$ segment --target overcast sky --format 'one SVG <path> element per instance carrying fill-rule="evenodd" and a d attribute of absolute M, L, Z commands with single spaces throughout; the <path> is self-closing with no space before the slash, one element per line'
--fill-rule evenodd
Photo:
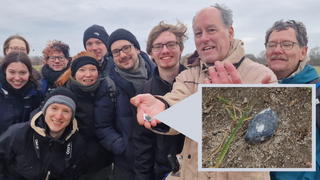
<path fill-rule="evenodd" d="M 223 3 L 233 11 L 233 25 L 235 32 L 235 38 L 242 39 L 245 43 L 245 47 L 246 53 L 250 53 L 256 55 L 264 49 L 264 38 L 266 30 L 271 27 L 274 22 L 281 19 L 286 20 L 294 19 L 302 22 L 306 25 L 309 39 L 309 50 L 316 46 L 320 46 L 320 0 L 250 0 L 236 1 L 226 0 L 222 1 L 194 0 L 99 0 L 32 0 L 28 1 L 8 0 L 1 0 L 0 13 L 0 42 L 2 47 L 4 40 L 10 36 L 18 33 L 27 39 L 34 51 L 31 50 L 30 55 L 42 55 L 42 51 L 45 47 L 48 41 L 55 39 L 63 41 L 70 46 L 72 56 L 76 54 L 84 49 L 82 40 L 85 29 L 94 24 L 102 25 L 110 35 L 115 30 L 119 28 L 124 28 L 132 32 L 137 38 L 143 51 L 145 51 L 147 38 L 152 28 L 163 20 L 168 23 L 175 23 L 176 18 L 177 19 L 188 25 L 188 34 L 189 38 L 185 45 L 184 54 L 193 52 L 195 48 L 192 29 L 192 20 L 195 14 L 204 7 L 212 5 L 216 3 Z"/>

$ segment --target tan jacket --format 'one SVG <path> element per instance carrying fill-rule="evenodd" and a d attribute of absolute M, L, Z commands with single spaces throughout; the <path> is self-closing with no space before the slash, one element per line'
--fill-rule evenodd
<path fill-rule="evenodd" d="M 175 177 L 170 174 L 166 180 L 205 180 L 209 179 L 226 180 L 270 180 L 269 172 L 198 172 L 198 143 L 186 137 L 182 153 L 181 154 L 183 159 L 180 171 L 180 177 Z M 197 58 L 193 63 L 188 66 L 192 67 L 184 71 L 177 76 L 176 81 L 173 86 L 173 90 L 161 98 L 167 102 L 170 107 L 198 91 L 198 84 L 202 84 L 205 78 L 209 77 L 207 70 L 208 65 L 199 58 Z M 271 83 L 277 83 L 277 79 L 274 73 L 268 68 L 263 65 L 254 62 L 247 58 L 245 58 L 237 70 L 241 77 L 244 84 L 259 84 L 266 75 L 271 74 L 272 76 Z M 229 52 L 223 62 L 229 61 L 234 64 L 239 62 L 245 54 L 242 41 L 234 39 Z M 180 133 L 171 128 L 167 134 L 168 135 L 174 135 Z"/>

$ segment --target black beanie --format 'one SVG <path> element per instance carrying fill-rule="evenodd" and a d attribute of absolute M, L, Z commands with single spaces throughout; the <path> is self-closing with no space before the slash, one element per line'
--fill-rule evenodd
<path fill-rule="evenodd" d="M 96 38 L 102 41 L 106 46 L 107 48 L 107 43 L 109 36 L 104 27 L 99 25 L 93 25 L 91 26 L 85 30 L 83 37 L 83 42 L 85 50 L 86 48 L 86 41 L 90 38 Z"/>
<path fill-rule="evenodd" d="M 90 64 L 94 65 L 94 67 L 95 65 L 99 73 L 99 62 L 95 59 L 89 56 L 83 56 L 81 57 L 80 57 L 76 59 L 72 62 L 71 69 L 71 76 L 74 77 L 78 69 L 85 65 Z"/>
<path fill-rule="evenodd" d="M 118 29 L 112 33 L 109 38 L 107 44 L 107 48 L 108 52 L 111 52 L 111 46 L 115 41 L 120 40 L 126 40 L 134 44 L 134 48 L 135 47 L 139 50 L 140 50 L 140 46 L 136 38 L 132 33 L 127 30 L 123 29 Z M 112 57 L 112 53 L 108 53 L 111 55 Z"/>
<path fill-rule="evenodd" d="M 56 103 L 63 104 L 69 107 L 72 111 L 72 117 L 71 121 L 74 118 L 75 114 L 77 98 L 70 90 L 64 87 L 58 87 L 49 93 L 46 97 L 44 103 L 44 107 L 43 105 L 42 111 L 44 115 L 46 114 L 46 110 L 51 104 Z"/>

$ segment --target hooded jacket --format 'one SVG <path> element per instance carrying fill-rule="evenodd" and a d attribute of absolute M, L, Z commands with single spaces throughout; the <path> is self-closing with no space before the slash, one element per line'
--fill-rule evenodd
<path fill-rule="evenodd" d="M 286 179 L 294 180 L 298 180 L 302 179 L 307 180 L 311 180 L 320 179 L 320 135 L 319 130 L 320 129 L 316 128 L 316 162 L 315 166 L 316 172 L 302 172 L 304 171 L 298 172 L 270 172 L 270 175 L 272 180 L 288 180 Z M 308 55 L 304 60 L 299 63 L 298 69 L 289 76 L 289 77 L 281 79 L 279 83 L 282 84 L 308 84 L 312 81 L 318 78 L 319 78 L 319 76 L 316 70 L 312 66 L 308 64 L 309 59 Z"/>
<path fill-rule="evenodd" d="M 48 133 L 48 128 L 45 122 L 43 112 L 39 111 L 31 118 L 30 122 L 20 123 L 11 126 L 5 133 L 0 136 L 0 180 L 41 180 L 74 179 L 81 173 L 78 165 L 82 159 L 85 149 L 85 141 L 79 133 L 77 129 L 77 123 L 75 119 L 72 120 L 65 130 L 60 139 L 56 140 L 51 137 Z"/>
<path fill-rule="evenodd" d="M 94 123 L 95 133 L 100 140 L 101 145 L 105 148 L 110 151 L 114 154 L 114 166 L 125 171 L 129 172 L 134 173 L 133 168 L 134 155 L 133 151 L 132 136 L 132 127 L 135 120 L 134 108 L 132 104 L 131 106 L 130 100 L 136 93 L 132 83 L 128 81 L 123 78 L 116 72 L 115 68 L 115 64 L 113 61 L 109 61 L 110 72 L 109 73 L 110 78 L 114 81 L 116 88 L 116 101 L 115 105 L 109 95 L 108 86 L 105 80 L 100 85 L 97 91 L 95 96 L 94 109 Z M 149 80 L 153 74 L 153 70 L 155 66 L 150 60 L 147 54 L 141 51 L 140 50 L 140 54 L 145 61 L 145 65 L 148 73 Z"/>
<path fill-rule="evenodd" d="M 182 164 L 178 173 L 180 173 L 179 177 L 169 174 L 166 180 L 231 180 L 245 179 L 256 180 L 266 180 L 270 179 L 269 172 L 206 172 L 198 171 L 198 143 L 187 137 L 186 137 L 181 155 L 183 159 Z M 162 97 L 161 97 L 170 107 L 198 91 L 198 84 L 203 84 L 205 78 L 210 78 L 208 71 L 209 65 L 200 59 L 195 51 L 195 54 L 189 58 L 187 62 L 190 68 L 184 71 L 177 76 L 176 81 L 173 86 L 173 90 Z M 263 65 L 254 62 L 247 58 L 242 58 L 246 55 L 243 47 L 243 43 L 241 40 L 233 39 L 230 49 L 222 63 L 229 61 L 234 64 L 242 80 L 243 84 L 259 84 L 266 75 L 272 75 L 270 83 L 277 83 L 277 79 L 274 73 L 268 68 Z M 180 133 L 171 128 L 168 132 L 165 133 L 157 132 L 161 134 L 174 135 Z"/>
<path fill-rule="evenodd" d="M 0 135 L 5 132 L 8 128 L 10 126 L 17 123 L 25 122 L 29 121 L 30 117 L 30 113 L 35 109 L 39 107 L 41 103 L 43 95 L 38 91 L 34 89 L 31 90 L 25 97 L 21 98 L 19 98 L 9 94 L 9 93 L 1 83 L 0 84 Z"/>

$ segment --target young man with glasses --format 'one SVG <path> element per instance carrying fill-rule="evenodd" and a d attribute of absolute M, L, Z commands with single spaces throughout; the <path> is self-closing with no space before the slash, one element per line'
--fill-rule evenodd
<path fill-rule="evenodd" d="M 135 36 L 130 32 L 124 29 L 118 29 L 111 34 L 108 39 L 107 46 L 109 54 L 113 57 L 113 61 L 109 61 L 109 77 L 113 80 L 116 87 L 116 100 L 114 103 L 109 93 L 109 87 L 104 80 L 101 84 L 97 92 L 100 98 L 95 99 L 94 116 L 95 133 L 98 137 L 102 146 L 113 153 L 114 157 L 114 168 L 113 170 L 114 180 L 130 180 L 134 179 L 135 175 L 133 168 L 134 161 L 134 157 L 132 139 L 132 127 L 136 120 L 135 118 L 136 114 L 134 108 L 130 103 L 130 98 L 136 95 L 137 91 L 153 76 L 153 70 L 155 66 L 149 58 L 148 55 L 140 50 L 140 46 Z"/>
<path fill-rule="evenodd" d="M 186 34 L 187 26 L 178 21 L 177 25 L 166 24 L 162 20 L 158 25 L 153 28 L 150 33 L 147 42 L 147 52 L 151 57 L 157 66 L 155 69 L 153 78 L 148 81 L 141 89 L 142 93 L 149 93 L 153 95 L 164 95 L 172 90 L 172 86 L 176 76 L 182 71 L 186 69 L 180 62 L 181 57 L 184 47 L 184 43 L 188 38 Z M 171 136 L 157 134 L 142 126 L 141 126 L 136 122 L 134 126 L 133 136 L 133 140 L 135 156 L 135 160 L 134 169 L 136 173 L 135 180 L 162 180 L 166 174 L 172 171 L 172 167 L 167 157 L 169 154 L 173 157 L 180 153 L 182 149 L 184 141 L 184 135 L 182 134 Z M 163 124 L 162 125 L 169 129 L 169 127 Z"/>
<path fill-rule="evenodd" d="M 269 67 L 276 75 L 278 79 L 280 84 L 315 84 L 320 82 L 318 73 L 312 66 L 308 64 L 309 58 L 307 54 L 308 47 L 307 46 L 308 41 L 306 28 L 302 22 L 291 20 L 285 22 L 281 20 L 274 23 L 272 27 L 267 30 L 265 38 L 266 56 L 267 62 Z M 316 128 L 316 152 L 317 150 L 316 159 L 316 172 L 270 172 L 271 179 L 283 180 L 288 179 L 292 180 L 305 179 L 320 179 L 320 155 L 319 153 L 320 149 L 319 130 L 320 129 Z"/>
<path fill-rule="evenodd" d="M 49 90 L 51 90 L 55 88 L 54 82 L 60 77 L 61 73 L 62 74 L 66 71 L 70 64 L 71 59 L 69 56 L 69 50 L 70 50 L 69 46 L 61 41 L 55 40 L 51 41 L 50 40 L 46 47 L 42 52 L 43 54 L 44 64 L 41 70 L 41 73 L 43 77 L 40 81 L 41 85 L 41 91 L 45 93 Z"/>

